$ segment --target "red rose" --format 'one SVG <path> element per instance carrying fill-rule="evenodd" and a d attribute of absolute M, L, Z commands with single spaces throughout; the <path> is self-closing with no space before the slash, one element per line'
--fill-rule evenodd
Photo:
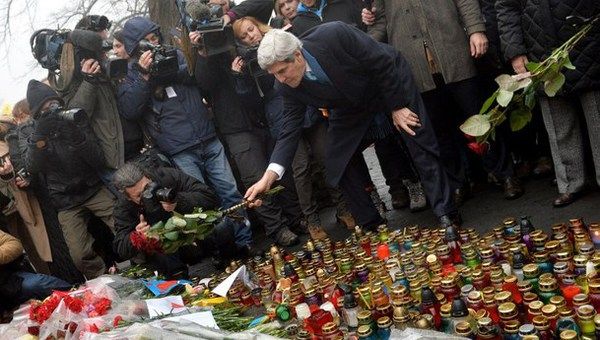
<path fill-rule="evenodd" d="M 487 142 L 482 143 L 472 142 L 467 144 L 468 148 L 470 149 L 476 154 L 480 156 L 481 156 L 487 152 L 489 146 Z"/>

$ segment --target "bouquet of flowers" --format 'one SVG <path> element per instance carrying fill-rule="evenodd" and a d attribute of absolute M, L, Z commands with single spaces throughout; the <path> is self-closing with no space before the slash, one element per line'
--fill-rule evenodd
<path fill-rule="evenodd" d="M 196 207 L 193 213 L 184 215 L 174 212 L 172 217 L 165 221 L 161 221 L 153 225 L 146 233 L 132 232 L 130 235 L 130 240 L 135 248 L 147 253 L 152 253 L 156 252 L 168 254 L 176 252 L 180 247 L 188 245 L 194 245 L 197 240 L 204 240 L 213 230 L 215 226 L 226 216 L 230 216 L 238 210 L 247 206 L 250 202 L 246 201 L 224 210 L 205 210 Z M 285 188 L 278 186 L 263 194 L 261 197 L 270 196 L 276 194 Z"/>

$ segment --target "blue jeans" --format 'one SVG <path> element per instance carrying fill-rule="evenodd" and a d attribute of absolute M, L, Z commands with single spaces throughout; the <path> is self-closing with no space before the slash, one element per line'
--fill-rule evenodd
<path fill-rule="evenodd" d="M 26 272 L 16 272 L 15 274 L 23 279 L 22 285 L 21 300 L 23 302 L 33 298 L 41 300 L 45 298 L 51 294 L 53 290 L 68 290 L 72 288 L 72 285 L 56 277 L 43 274 Z"/>
<path fill-rule="evenodd" d="M 237 188 L 235 179 L 225 153 L 224 148 L 219 139 L 215 137 L 193 147 L 178 153 L 172 156 L 174 163 L 185 173 L 212 187 L 216 192 L 220 199 L 223 208 L 228 208 L 241 202 L 243 198 Z M 236 222 L 235 233 L 236 244 L 239 246 L 244 246 L 252 243 L 252 232 L 249 223 L 241 222 Z"/>

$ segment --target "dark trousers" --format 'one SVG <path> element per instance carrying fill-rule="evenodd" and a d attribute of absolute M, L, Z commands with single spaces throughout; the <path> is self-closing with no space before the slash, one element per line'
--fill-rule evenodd
<path fill-rule="evenodd" d="M 268 164 L 273 143 L 266 129 L 255 129 L 252 131 L 224 135 L 223 139 L 236 166 L 241 181 L 246 188 L 260 180 Z M 287 171 L 279 183 L 286 188 L 275 197 L 264 199 L 261 207 L 255 209 L 258 218 L 265 228 L 265 233 L 269 236 L 274 236 L 281 228 L 292 226 L 298 224 L 301 219 L 302 214 L 299 206 L 291 171 Z"/>
<path fill-rule="evenodd" d="M 460 188 L 466 181 L 466 140 L 458 126 L 471 115 L 478 114 L 482 104 L 482 99 L 481 89 L 476 77 L 445 85 L 441 79 L 435 79 L 438 87 L 434 90 L 421 93 L 428 114 L 432 122 L 439 143 L 441 159 L 448 172 L 453 189 Z M 490 141 L 490 147 L 488 151 L 482 158 L 482 163 L 484 170 L 495 175 L 499 180 L 513 175 L 513 166 L 507 146 L 507 139 L 503 129 L 497 129 L 495 141 Z M 453 110 L 447 110 L 450 106 Z"/>
<path fill-rule="evenodd" d="M 403 180 L 409 180 L 414 181 L 419 179 L 413 167 L 412 161 L 402 140 L 398 138 L 396 134 L 390 134 L 385 138 L 374 141 L 375 152 L 377 157 L 390 194 L 403 190 Z"/>
<path fill-rule="evenodd" d="M 440 159 L 438 143 L 430 120 L 427 114 L 421 113 L 419 117 L 422 127 L 415 129 L 416 136 L 410 136 L 404 132 L 392 134 L 393 138 L 402 138 L 411 157 L 415 168 L 419 175 L 425 192 L 435 214 L 440 217 L 457 211 L 453 199 L 452 190 L 447 172 Z M 380 224 L 384 221 L 372 201 L 369 194 L 365 189 L 365 183 L 369 183 L 370 179 L 367 166 L 362 155 L 363 145 L 351 158 L 339 183 L 350 209 L 358 224 L 367 228 L 373 228 Z"/>

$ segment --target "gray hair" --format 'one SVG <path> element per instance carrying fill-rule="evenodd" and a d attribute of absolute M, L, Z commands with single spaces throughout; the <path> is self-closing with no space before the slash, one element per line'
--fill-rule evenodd
<path fill-rule="evenodd" d="M 138 182 L 146 175 L 138 163 L 132 162 L 128 162 L 116 171 L 113 176 L 112 181 L 114 185 L 119 191 L 123 191 L 127 188 L 134 186 Z"/>
<path fill-rule="evenodd" d="M 297 37 L 290 33 L 280 29 L 271 29 L 263 37 L 257 52 L 258 65 L 265 70 L 277 62 L 284 61 L 288 62 L 294 60 L 294 53 L 302 48 L 302 42 Z"/>

